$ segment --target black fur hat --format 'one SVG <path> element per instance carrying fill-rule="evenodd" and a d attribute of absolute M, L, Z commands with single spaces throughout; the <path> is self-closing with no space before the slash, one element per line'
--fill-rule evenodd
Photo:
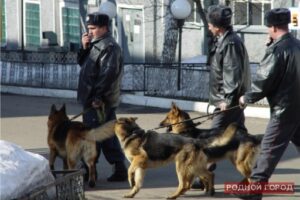
<path fill-rule="evenodd" d="M 88 14 L 86 18 L 86 24 L 89 25 L 95 25 L 100 27 L 104 26 L 108 26 L 109 24 L 109 17 L 108 15 L 97 12 L 93 12 L 95 13 Z"/>
<path fill-rule="evenodd" d="M 209 23 L 213 24 L 214 26 L 221 27 L 225 27 L 225 28 L 231 25 L 231 22 L 232 12 L 231 8 L 226 6 L 220 5 L 213 5 L 209 7 L 208 10 L 207 18 Z"/>
<path fill-rule="evenodd" d="M 289 10 L 285 8 L 276 8 L 271 10 L 267 12 L 266 11 L 265 18 L 265 25 L 269 27 L 274 26 L 289 24 L 291 21 L 291 15 Z"/>

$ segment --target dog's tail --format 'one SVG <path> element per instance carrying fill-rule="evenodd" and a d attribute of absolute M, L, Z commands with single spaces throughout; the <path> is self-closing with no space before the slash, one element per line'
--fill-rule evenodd
<path fill-rule="evenodd" d="M 236 133 L 237 129 L 238 129 L 238 125 L 235 123 L 230 123 L 232 124 L 228 125 L 224 132 L 215 137 L 209 138 L 207 140 L 207 147 L 213 147 L 222 146 L 228 144 L 232 139 Z"/>
<path fill-rule="evenodd" d="M 110 121 L 109 121 L 97 128 L 92 129 L 88 131 L 87 138 L 85 139 L 97 141 L 102 141 L 109 138 L 114 136 L 115 134 L 114 129 L 116 120 L 112 120 Z"/>

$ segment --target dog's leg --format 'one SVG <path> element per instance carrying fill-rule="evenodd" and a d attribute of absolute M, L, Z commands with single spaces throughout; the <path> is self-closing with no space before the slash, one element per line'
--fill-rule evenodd
<path fill-rule="evenodd" d="M 142 186 L 144 177 L 145 175 L 145 170 L 140 167 L 137 167 L 133 173 L 134 177 L 134 185 L 132 189 L 129 193 L 124 195 L 124 198 L 133 198 L 139 191 Z"/>
<path fill-rule="evenodd" d="M 176 161 L 176 171 L 179 184 L 178 185 L 176 192 L 172 194 L 173 195 L 167 197 L 167 199 L 175 199 L 187 190 L 184 189 L 184 180 L 186 179 L 185 175 L 186 171 L 184 170 L 187 170 L 183 168 L 181 161 Z"/>
<path fill-rule="evenodd" d="M 215 192 L 214 185 L 214 173 L 209 171 L 210 170 L 207 170 L 206 166 L 204 167 L 198 171 L 198 175 L 200 179 L 203 183 L 205 187 L 205 193 L 211 195 L 209 196 L 213 196 Z"/>
<path fill-rule="evenodd" d="M 57 154 L 57 153 L 55 149 L 50 149 L 49 161 L 49 165 L 51 170 L 54 170 L 54 164 Z"/>
<path fill-rule="evenodd" d="M 64 158 L 63 161 L 63 166 L 64 170 L 67 170 L 68 168 L 68 163 L 66 158 Z"/>
<path fill-rule="evenodd" d="M 131 188 L 133 188 L 135 185 L 135 179 L 134 181 L 135 175 L 135 170 L 136 170 L 134 166 L 133 165 L 129 165 L 131 166 L 128 168 L 128 181 Z"/>
<path fill-rule="evenodd" d="M 208 193 L 209 184 L 207 179 L 205 177 L 201 176 L 199 176 L 199 180 L 203 183 L 204 187 L 205 194 L 206 193 Z"/>
<path fill-rule="evenodd" d="M 76 165 L 76 161 L 72 159 L 68 158 L 67 160 L 68 164 L 68 169 L 75 169 Z"/>
<path fill-rule="evenodd" d="M 96 169 L 95 165 L 94 158 L 92 158 L 87 161 L 87 165 L 89 170 L 89 179 L 88 183 L 91 188 L 95 187 L 96 178 L 95 173 Z"/>
<path fill-rule="evenodd" d="M 238 171 L 245 177 L 245 178 L 241 181 L 245 183 L 249 182 L 252 169 L 252 167 L 253 159 L 255 158 L 255 154 L 253 152 L 252 147 L 247 145 L 243 145 L 243 148 L 239 148 L 238 151 L 238 156 L 237 156 L 235 164 Z"/>
<path fill-rule="evenodd" d="M 88 173 L 89 177 L 88 179 L 88 183 L 91 188 L 94 187 L 95 187 L 96 181 L 96 160 L 97 156 L 96 145 L 95 143 L 85 142 L 87 143 L 82 143 L 84 144 L 83 149 L 85 149 L 84 154 L 83 152 L 83 157 L 84 161 L 86 164 L 88 168 Z"/>
<path fill-rule="evenodd" d="M 208 169 L 205 173 L 205 176 L 207 180 L 208 184 L 208 190 L 206 190 L 209 195 L 212 196 L 215 194 L 214 183 L 214 173 L 209 171 Z"/>

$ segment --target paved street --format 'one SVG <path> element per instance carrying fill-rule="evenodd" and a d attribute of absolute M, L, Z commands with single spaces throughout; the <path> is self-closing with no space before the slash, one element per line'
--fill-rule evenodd
<path fill-rule="evenodd" d="M 51 104 L 61 105 L 66 103 L 68 113 L 70 117 L 79 113 L 81 108 L 74 99 L 53 98 L 45 97 L 22 96 L 6 94 L 1 94 L 1 140 L 6 140 L 18 144 L 24 148 L 41 154 L 47 157 L 48 151 L 47 140 L 47 130 L 46 123 Z M 173 164 L 164 167 L 155 169 L 148 170 L 145 179 L 144 186 L 135 198 L 143 200 L 152 199 L 163 199 L 176 190 L 177 180 Z M 279 182 L 294 182 L 296 193 L 293 195 L 269 195 L 264 199 L 294 199 L 292 200 L 300 199 L 300 159 L 293 145 L 290 144 L 282 158 L 270 181 Z M 107 200 L 122 199 L 123 194 L 130 190 L 127 182 L 121 183 L 110 183 L 105 180 L 112 173 L 112 169 L 102 156 L 97 166 L 98 174 L 98 180 L 96 184 L 96 188 L 90 189 L 86 187 L 86 195 L 87 199 L 103 199 Z M 129 116 L 138 117 L 138 122 L 143 129 L 150 129 L 156 127 L 160 121 L 164 118 L 167 109 L 162 109 L 122 104 L 117 112 L 118 117 L 125 117 Z M 224 188 L 224 182 L 235 182 L 239 181 L 243 178 L 234 168 L 229 161 L 220 161 L 215 172 L 215 181 L 216 193 L 214 198 L 221 199 L 233 199 L 232 196 L 223 194 Z M 267 123 L 268 119 L 252 118 L 246 118 L 246 125 L 249 131 L 254 134 L 263 133 Z M 178 199 L 211 199 L 201 191 L 191 190 Z M 189 112 L 193 118 L 202 115 L 205 113 Z M 198 127 L 208 128 L 211 125 L 209 121 Z M 61 161 L 57 159 L 56 167 L 61 169 Z"/>

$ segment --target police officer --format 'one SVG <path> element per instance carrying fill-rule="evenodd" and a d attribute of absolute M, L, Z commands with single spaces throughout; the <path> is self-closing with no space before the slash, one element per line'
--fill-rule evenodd
<path fill-rule="evenodd" d="M 271 10 L 265 14 L 265 19 L 270 39 L 272 41 L 267 48 L 264 56 L 257 71 L 256 78 L 253 82 L 250 91 L 240 98 L 240 104 L 243 106 L 248 103 L 253 103 L 265 97 L 266 97 L 270 106 L 271 116 L 264 135 L 261 146 L 261 152 L 252 171 L 251 177 L 251 181 L 255 183 L 268 182 L 274 170 L 290 141 L 294 143 L 299 150 L 300 146 L 300 41 L 296 39 L 289 33 L 288 24 L 290 21 L 290 13 L 288 9 L 282 8 L 277 8 Z M 261 199 L 262 194 L 247 194 L 239 197 L 246 198 Z"/>
<path fill-rule="evenodd" d="M 251 77 L 250 76 L 249 60 L 247 51 L 241 39 L 233 30 L 231 23 L 232 12 L 229 7 L 220 5 L 216 5 L 208 7 L 208 28 L 217 39 L 216 48 L 215 46 L 210 65 L 210 90 L 209 99 L 210 103 L 216 107 L 216 111 L 223 111 L 230 107 L 238 105 L 238 100 L 250 86 Z M 213 128 L 227 127 L 231 122 L 237 122 L 242 127 L 244 127 L 245 116 L 243 110 L 238 108 L 218 114 L 213 118 L 212 127 Z"/>
<path fill-rule="evenodd" d="M 231 24 L 232 12 L 229 6 L 218 5 L 213 5 L 208 8 L 207 21 L 208 19 L 208 27 L 215 38 L 215 42 L 210 53 L 211 57 L 210 70 L 210 85 L 209 102 L 216 107 L 215 112 L 220 111 L 224 111 L 229 108 L 234 106 L 238 106 L 240 98 L 250 86 L 251 77 L 250 76 L 249 60 L 247 51 L 240 37 L 234 32 Z M 214 116 L 211 129 L 217 129 L 223 127 L 227 127 L 230 123 L 235 122 L 239 124 L 239 126 L 246 129 L 244 124 L 245 120 L 243 109 L 236 107 L 236 108 L 219 114 Z M 207 169 L 214 170 L 216 164 L 211 164 Z M 196 184 L 193 184 L 193 188 L 200 187 Z"/>
<path fill-rule="evenodd" d="M 82 36 L 82 47 L 79 52 L 77 57 L 78 63 L 81 67 L 77 94 L 79 102 L 83 105 L 84 111 L 89 111 L 83 114 L 83 123 L 92 128 L 95 128 L 108 121 L 116 119 L 115 110 L 119 104 L 120 86 L 123 64 L 121 49 L 112 36 L 109 30 L 109 16 L 102 14 L 95 12 L 97 13 L 88 14 L 86 22 L 87 23 L 88 33 L 84 33 Z M 109 164 L 115 164 L 115 170 L 112 176 L 107 179 L 109 181 L 123 181 L 127 180 L 127 169 L 124 162 L 125 158 L 118 140 L 115 135 L 114 137 L 97 144 L 98 155 L 100 156 L 101 149 Z"/>

